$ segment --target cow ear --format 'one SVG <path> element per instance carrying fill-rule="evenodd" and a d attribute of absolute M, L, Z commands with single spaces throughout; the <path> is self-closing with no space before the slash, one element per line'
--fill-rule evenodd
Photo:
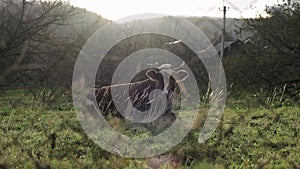
<path fill-rule="evenodd" d="M 177 82 L 181 82 L 185 80 L 187 78 L 188 78 L 189 75 L 187 71 L 183 70 L 180 70 L 175 73 L 178 75 L 179 79 L 175 81 Z"/>
<path fill-rule="evenodd" d="M 148 78 L 152 81 L 157 81 L 157 75 L 159 72 L 158 71 L 154 69 L 151 69 L 147 71 L 146 74 Z"/>

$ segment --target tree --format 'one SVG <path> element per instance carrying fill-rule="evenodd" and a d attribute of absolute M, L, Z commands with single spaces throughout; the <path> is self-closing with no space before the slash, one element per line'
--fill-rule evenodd
<path fill-rule="evenodd" d="M 237 66 L 240 70 L 240 76 L 244 76 L 250 84 L 261 84 L 270 91 L 272 91 L 276 88 L 284 88 L 286 93 L 295 98 L 299 99 L 300 91 L 300 38 L 298 38 L 300 35 L 300 6 L 299 2 L 292 0 L 283 0 L 283 3 L 275 6 L 267 7 L 265 10 L 269 16 L 265 18 L 261 16 L 258 18 L 245 20 L 245 26 L 240 30 L 255 33 L 251 40 L 252 44 L 245 47 L 246 54 L 240 58 Z"/>
<path fill-rule="evenodd" d="M 35 99 L 44 102 L 46 98 L 52 97 L 56 91 L 62 91 L 57 89 L 70 89 L 72 80 L 73 68 L 77 57 L 81 49 L 85 42 L 95 31 L 108 22 L 100 16 L 82 9 L 73 7 L 59 0 L 49 1 L 40 1 L 0 0 L 0 87 L 6 88 L 17 87 L 25 87 L 33 94 Z"/>
<path fill-rule="evenodd" d="M 12 83 L 24 76 L 26 71 L 31 71 L 40 70 L 44 68 L 43 62 L 40 60 L 44 60 L 43 55 L 49 54 L 53 55 L 60 47 L 59 40 L 56 36 L 52 28 L 55 25 L 65 24 L 63 23 L 73 12 L 72 8 L 68 8 L 60 1 L 45 2 L 41 1 L 29 1 L 1 0 L 0 4 L 0 62 L 1 66 L 0 71 L 0 81 L 2 85 L 7 85 Z M 58 48 L 55 50 L 51 49 Z"/>

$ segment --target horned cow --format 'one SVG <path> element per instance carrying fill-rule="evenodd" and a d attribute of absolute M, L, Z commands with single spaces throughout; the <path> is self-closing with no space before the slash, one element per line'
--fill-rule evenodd
<path fill-rule="evenodd" d="M 181 82 L 185 80 L 188 76 L 188 73 L 181 68 L 184 66 L 184 63 L 179 66 L 175 68 L 170 64 L 163 64 L 154 68 L 147 69 L 144 76 L 143 80 L 136 81 L 133 79 L 131 83 L 104 86 L 98 89 L 95 89 L 95 93 L 97 104 L 103 115 L 107 115 L 108 113 L 116 110 L 114 103 L 114 101 L 122 100 L 123 101 L 118 103 L 126 105 L 130 101 L 135 109 L 142 111 L 147 111 L 151 106 L 151 102 L 154 102 L 149 97 L 151 92 L 155 89 L 161 90 L 167 99 L 167 103 L 165 111 L 165 114 L 171 113 L 172 105 L 172 100 L 176 85 L 177 83 L 180 87 L 180 89 L 185 89 Z M 112 96 L 112 91 L 113 89 L 117 91 L 118 95 Z M 186 75 L 182 78 L 179 78 L 179 74 L 183 73 Z M 125 92 L 128 91 L 128 93 Z"/>

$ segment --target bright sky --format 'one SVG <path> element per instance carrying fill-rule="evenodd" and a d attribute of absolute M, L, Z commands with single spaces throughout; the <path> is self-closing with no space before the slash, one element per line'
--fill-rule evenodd
<path fill-rule="evenodd" d="M 222 17 L 222 12 L 218 9 L 222 7 L 223 0 L 69 0 L 70 3 L 75 6 L 88 9 L 87 10 L 95 12 L 99 14 L 103 17 L 111 20 L 115 20 L 132 15 L 136 14 L 147 13 L 157 13 L 170 15 L 177 16 L 209 16 Z M 251 17 L 255 17 L 258 11 L 261 13 L 265 7 L 265 5 L 271 5 L 276 4 L 278 0 L 225 0 L 225 5 L 230 7 L 227 13 L 227 16 L 230 17 L 240 18 L 241 16 L 245 18 Z"/>

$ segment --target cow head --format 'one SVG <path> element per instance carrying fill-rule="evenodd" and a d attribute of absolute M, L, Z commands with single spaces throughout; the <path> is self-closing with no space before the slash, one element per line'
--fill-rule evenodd
<path fill-rule="evenodd" d="M 189 75 L 187 71 L 183 69 L 183 68 L 185 64 L 184 61 L 182 64 L 177 67 L 172 66 L 174 65 L 168 64 L 163 64 L 159 66 L 158 66 L 157 62 L 155 65 L 149 64 L 151 66 L 155 67 L 163 77 L 163 83 L 164 85 L 162 89 L 161 89 L 164 95 L 166 96 L 167 100 L 166 112 L 171 112 L 173 99 L 173 94 L 174 96 L 176 86 L 178 86 L 179 87 L 181 92 L 185 95 L 187 95 L 187 91 L 183 82 L 183 81 L 187 79 Z"/>
<path fill-rule="evenodd" d="M 174 92 L 176 84 L 178 84 L 181 89 L 185 89 L 184 85 L 181 83 L 189 76 L 187 72 L 188 71 L 181 69 L 184 67 L 185 63 L 183 62 L 182 64 L 177 67 L 174 67 L 170 64 L 163 64 L 160 66 L 158 68 L 163 76 L 164 78 L 164 86 L 163 93 L 165 94 L 169 94 Z"/>

